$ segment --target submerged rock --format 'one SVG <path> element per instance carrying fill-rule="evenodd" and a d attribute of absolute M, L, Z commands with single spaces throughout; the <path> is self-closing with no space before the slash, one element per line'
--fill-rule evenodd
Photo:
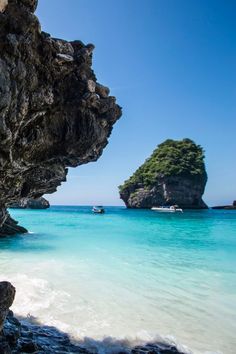
<path fill-rule="evenodd" d="M 167 140 L 156 148 L 152 155 L 146 161 L 123 185 L 119 187 L 120 191 L 120 196 L 128 208 L 150 208 L 154 206 L 167 205 L 173 205 L 178 204 L 181 208 L 198 209 L 207 208 L 206 204 L 203 202 L 202 198 L 207 180 L 207 175 L 204 163 L 204 156 L 202 148 L 189 139 L 185 139 L 181 141 Z"/>
<path fill-rule="evenodd" d="M 91 67 L 94 47 L 91 43 L 87 45 L 78 40 L 70 42 L 64 40 L 53 38 L 48 34 L 41 31 L 40 23 L 34 14 L 37 4 L 37 0 L 0 0 L 0 150 L 0 208 L 4 209 L 8 204 L 17 203 L 23 198 L 38 198 L 46 193 L 54 193 L 61 182 L 66 181 L 67 168 L 76 166 L 97 160 L 106 146 L 114 124 L 121 115 L 121 109 L 116 103 L 115 97 L 109 96 L 109 89 L 97 83 L 96 77 Z M 0 217 L 0 227 L 4 225 L 5 219 Z"/>
<path fill-rule="evenodd" d="M 34 199 L 32 198 L 22 198 L 19 203 L 14 203 L 10 204 L 9 208 L 29 209 L 46 209 L 50 207 L 50 204 L 45 198 L 41 197 L 39 198 Z"/>

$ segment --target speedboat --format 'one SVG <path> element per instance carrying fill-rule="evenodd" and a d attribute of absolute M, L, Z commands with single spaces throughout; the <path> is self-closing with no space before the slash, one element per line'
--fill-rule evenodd
<path fill-rule="evenodd" d="M 95 206 L 92 208 L 92 212 L 96 214 L 104 214 L 105 213 L 105 209 L 101 206 Z"/>
<path fill-rule="evenodd" d="M 183 212 L 183 209 L 179 208 L 179 206 L 177 205 L 174 205 L 170 206 L 164 206 L 156 207 L 152 207 L 151 210 L 159 212 L 167 212 L 172 213 L 179 212 Z"/>

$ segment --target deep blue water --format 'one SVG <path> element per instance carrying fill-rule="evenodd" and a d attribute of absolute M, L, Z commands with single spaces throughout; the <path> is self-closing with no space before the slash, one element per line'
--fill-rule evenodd
<path fill-rule="evenodd" d="M 191 348 L 194 353 L 219 352 L 234 354 L 236 349 L 236 212 L 215 210 L 187 211 L 182 214 L 161 214 L 147 210 L 130 210 L 120 207 L 106 207 L 106 215 L 95 215 L 91 213 L 91 207 L 54 206 L 47 210 L 11 210 L 11 214 L 32 233 L 0 239 L 0 264 L 1 278 L 11 280 L 17 287 L 17 297 L 13 308 L 16 313 L 25 316 L 29 314 L 48 324 L 52 324 L 80 338 L 86 337 L 99 338 L 106 336 L 139 338 L 145 340 L 153 339 L 159 334 L 170 338 Z"/>

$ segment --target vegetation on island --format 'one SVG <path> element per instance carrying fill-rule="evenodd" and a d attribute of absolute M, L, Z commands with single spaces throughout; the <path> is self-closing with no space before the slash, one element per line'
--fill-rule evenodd
<path fill-rule="evenodd" d="M 159 178 L 171 176 L 180 176 L 194 178 L 206 179 L 206 173 L 204 161 L 204 152 L 202 147 L 196 144 L 191 140 L 186 138 L 180 141 L 169 139 L 157 146 L 150 157 L 144 162 L 129 179 L 125 181 L 123 185 L 119 186 L 119 189 L 121 193 L 134 185 L 142 185 L 145 187 L 151 187 L 156 181 Z"/>

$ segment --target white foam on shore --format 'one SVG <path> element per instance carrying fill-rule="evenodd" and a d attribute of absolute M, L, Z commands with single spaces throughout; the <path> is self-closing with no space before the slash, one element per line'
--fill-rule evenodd
<path fill-rule="evenodd" d="M 97 340 L 85 337 L 81 343 L 87 349 L 95 352 L 99 354 L 113 354 L 120 353 L 120 351 L 130 349 L 136 346 L 144 346 L 148 343 L 154 343 L 152 344 L 158 343 L 159 345 L 166 344 L 176 346 L 179 351 L 188 354 L 192 354 L 194 353 L 185 346 L 179 344 L 172 339 L 168 338 L 164 338 L 158 335 L 152 336 L 150 334 L 146 333 L 144 337 L 140 334 L 137 335 L 136 338 L 122 338 L 106 337 L 101 340 Z"/>
<path fill-rule="evenodd" d="M 53 313 L 54 306 L 59 307 L 63 312 L 63 306 L 70 301 L 71 295 L 65 291 L 53 289 L 49 282 L 45 279 L 34 277 L 30 277 L 26 274 L 19 273 L 15 275 L 2 277 L 13 283 L 17 289 L 17 295 L 12 310 L 14 311 L 15 315 L 29 323 L 34 323 L 36 321 L 43 325 L 53 326 L 61 331 L 69 334 L 73 342 L 99 354 L 115 354 L 125 349 L 140 345 L 144 345 L 148 343 L 163 343 L 175 345 L 178 349 L 180 351 L 187 354 L 192 354 L 192 352 L 185 346 L 177 342 L 174 337 L 168 336 L 164 337 L 158 334 L 151 334 L 144 330 L 138 332 L 135 336 L 121 337 L 107 336 L 103 337 L 94 333 L 93 338 L 83 335 L 83 329 L 80 329 L 56 318 L 57 314 Z M 54 261 L 50 261 L 50 266 L 53 266 Z M 49 264 L 42 264 L 43 268 Z M 80 326 L 78 318 L 78 328 Z"/>
<path fill-rule="evenodd" d="M 63 289 L 65 277 L 62 270 L 66 265 L 62 262 L 52 260 L 43 262 L 34 266 L 28 273 L 18 273 L 10 275 L 0 276 L 13 283 L 17 290 L 16 298 L 12 308 L 15 314 L 33 322 L 35 319 L 44 325 L 54 326 L 60 330 L 67 333 L 73 338 L 75 342 L 80 343 L 87 349 L 94 350 L 99 354 L 115 354 L 122 350 L 133 347 L 137 345 L 144 345 L 148 343 L 168 343 L 176 346 L 179 351 L 188 354 L 220 354 L 220 352 L 195 351 L 193 352 L 184 345 L 180 344 L 175 337 L 168 335 L 161 335 L 143 330 L 131 335 L 122 337 L 113 332 L 110 322 L 111 318 L 107 321 L 99 316 L 96 311 L 96 299 L 97 293 L 92 295 L 95 302 L 95 311 L 90 302 L 85 300 L 81 301 L 80 294 L 80 289 L 81 283 L 78 283 L 77 298 L 71 287 L 71 293 Z M 49 273 L 49 268 L 52 273 L 55 272 L 61 276 L 61 282 L 56 285 L 42 276 Z M 105 337 L 101 336 L 101 332 L 106 333 Z M 98 330 L 95 334 L 94 329 Z"/>

